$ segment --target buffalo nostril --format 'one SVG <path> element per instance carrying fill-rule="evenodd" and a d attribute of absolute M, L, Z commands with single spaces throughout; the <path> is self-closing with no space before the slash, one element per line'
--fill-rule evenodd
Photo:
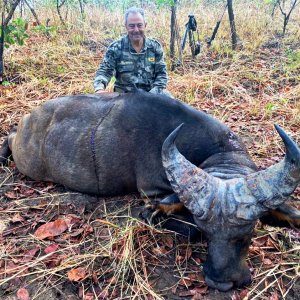
<path fill-rule="evenodd" d="M 225 292 L 229 290 L 233 287 L 233 282 L 217 282 L 210 279 L 209 277 L 205 276 L 205 280 L 208 286 L 212 288 L 217 289 L 220 291 Z"/>

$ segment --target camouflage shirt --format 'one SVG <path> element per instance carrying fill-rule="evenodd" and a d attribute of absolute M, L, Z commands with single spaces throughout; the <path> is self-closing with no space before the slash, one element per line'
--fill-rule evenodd
<path fill-rule="evenodd" d="M 166 65 L 164 61 L 162 47 L 158 42 L 152 39 L 145 38 L 144 45 L 140 53 L 136 52 L 131 45 L 128 36 L 124 36 L 110 45 L 99 68 L 96 73 L 94 84 L 95 91 L 105 89 L 114 74 L 116 80 L 114 86 L 114 91 L 119 92 L 127 92 L 132 90 L 134 83 L 138 89 L 139 88 L 148 91 L 152 89 L 158 92 L 166 88 L 167 80 L 167 76 Z"/>

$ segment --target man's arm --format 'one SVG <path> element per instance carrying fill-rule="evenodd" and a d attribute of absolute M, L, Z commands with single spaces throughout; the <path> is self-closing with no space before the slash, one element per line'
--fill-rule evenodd
<path fill-rule="evenodd" d="M 94 80 L 94 86 L 95 92 L 99 92 L 105 89 L 110 81 L 112 76 L 113 76 L 116 68 L 116 53 L 114 45 L 110 45 L 106 53 L 105 54 L 104 58 L 98 69 L 96 73 L 96 76 Z"/>
<path fill-rule="evenodd" d="M 164 56 L 162 48 L 160 44 L 158 42 L 157 44 L 158 46 L 156 50 L 155 57 L 155 79 L 153 83 L 153 88 L 156 89 L 161 90 L 166 88 L 168 78 L 166 66 L 164 59 Z"/>

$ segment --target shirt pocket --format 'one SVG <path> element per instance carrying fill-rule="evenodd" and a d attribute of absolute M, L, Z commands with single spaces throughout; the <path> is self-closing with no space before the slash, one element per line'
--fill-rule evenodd
<path fill-rule="evenodd" d="M 117 67 L 117 71 L 120 73 L 124 73 L 133 72 L 134 70 L 134 64 L 119 64 Z"/>
<path fill-rule="evenodd" d="M 145 61 L 145 69 L 148 78 L 153 78 L 155 74 L 155 69 L 156 63 L 155 58 L 155 54 L 150 52 L 146 58 Z"/>

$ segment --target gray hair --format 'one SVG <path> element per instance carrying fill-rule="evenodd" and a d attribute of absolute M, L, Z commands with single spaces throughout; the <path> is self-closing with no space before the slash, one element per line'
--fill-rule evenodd
<path fill-rule="evenodd" d="M 139 14 L 143 17 L 144 21 L 145 22 L 146 22 L 145 18 L 145 14 L 143 9 L 141 8 L 133 7 L 131 7 L 127 9 L 124 16 L 125 23 L 126 25 L 128 20 L 128 16 L 131 12 L 131 14 Z"/>

